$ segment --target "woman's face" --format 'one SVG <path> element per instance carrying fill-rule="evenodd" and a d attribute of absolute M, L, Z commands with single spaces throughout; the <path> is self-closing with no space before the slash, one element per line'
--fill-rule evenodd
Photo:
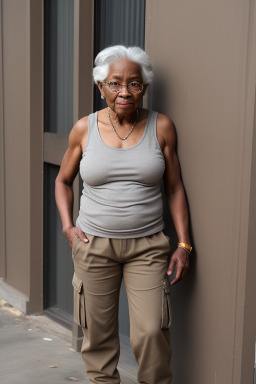
<path fill-rule="evenodd" d="M 119 115 L 129 115 L 133 113 L 139 106 L 143 96 L 146 87 L 144 87 L 143 91 L 139 93 L 132 93 L 128 91 L 127 87 L 122 86 L 120 92 L 114 93 L 110 91 L 108 84 L 101 82 L 97 82 L 102 95 L 106 98 L 106 101 L 109 107 Z M 137 82 L 143 84 L 140 65 L 128 59 L 121 59 L 116 61 L 109 66 L 109 72 L 107 77 L 104 81 L 110 82 L 115 81 L 121 84 L 127 85 L 132 82 Z"/>

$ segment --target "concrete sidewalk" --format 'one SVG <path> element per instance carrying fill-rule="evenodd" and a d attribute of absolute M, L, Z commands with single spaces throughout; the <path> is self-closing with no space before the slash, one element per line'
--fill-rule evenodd
<path fill-rule="evenodd" d="M 12 307 L 4 300 L 0 299 L 0 384 L 57 384 L 69 382 L 80 382 L 85 384 L 89 383 L 86 375 L 84 362 L 81 357 L 80 353 L 71 348 L 71 332 L 62 326 L 45 316 L 25 316 L 19 311 Z M 133 384 L 137 382 L 126 374 L 125 369 L 120 366 L 119 369 L 122 379 L 122 384 Z"/>

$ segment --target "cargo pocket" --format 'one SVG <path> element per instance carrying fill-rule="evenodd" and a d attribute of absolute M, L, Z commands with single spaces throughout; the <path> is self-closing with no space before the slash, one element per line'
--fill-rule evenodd
<path fill-rule="evenodd" d="M 172 317 L 171 313 L 170 294 L 170 284 L 167 278 L 165 278 L 162 283 L 162 314 L 161 325 L 161 329 L 169 329 L 171 326 Z"/>
<path fill-rule="evenodd" d="M 83 283 L 77 276 L 75 272 L 72 280 L 72 284 L 74 288 L 74 322 L 75 322 L 79 325 L 84 328 L 87 328 L 86 319 L 85 303 L 85 299 Z"/>

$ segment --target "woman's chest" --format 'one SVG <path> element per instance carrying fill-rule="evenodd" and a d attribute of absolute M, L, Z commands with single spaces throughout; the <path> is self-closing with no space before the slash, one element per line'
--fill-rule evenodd
<path fill-rule="evenodd" d="M 151 185 L 157 184 L 161 181 L 165 168 L 165 162 L 163 156 L 160 152 L 155 150 L 141 151 L 134 148 L 130 150 L 120 150 L 116 149 L 109 150 L 106 148 L 100 150 L 94 149 L 86 149 L 80 163 L 80 173 L 82 178 L 88 185 L 97 186 L 112 182 L 127 181 L 136 182 Z"/>

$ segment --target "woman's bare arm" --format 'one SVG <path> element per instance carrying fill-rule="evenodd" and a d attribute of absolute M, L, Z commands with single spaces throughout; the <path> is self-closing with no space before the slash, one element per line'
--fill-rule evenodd
<path fill-rule="evenodd" d="M 64 154 L 59 172 L 55 181 L 55 197 L 57 206 L 62 222 L 63 232 L 68 239 L 71 247 L 74 240 L 78 235 L 83 240 L 87 239 L 83 232 L 78 228 L 74 227 L 73 220 L 73 199 L 72 184 L 79 170 L 79 165 L 82 155 L 82 145 L 84 148 L 84 142 L 87 138 L 88 132 L 88 118 L 86 117 L 77 121 L 70 133 L 68 148 Z"/>
<path fill-rule="evenodd" d="M 164 141 L 163 150 L 166 165 L 164 177 L 165 191 L 174 224 L 177 234 L 179 242 L 190 244 L 189 231 L 189 219 L 188 208 L 183 185 L 181 180 L 179 160 L 176 151 L 176 133 L 172 122 L 166 115 L 160 115 L 158 119 L 158 128 Z M 173 284 L 183 279 L 189 266 L 189 262 L 188 253 L 181 248 L 177 248 L 175 252 L 173 253 L 167 273 L 172 274 L 176 266 L 176 275 L 172 283 Z"/>

